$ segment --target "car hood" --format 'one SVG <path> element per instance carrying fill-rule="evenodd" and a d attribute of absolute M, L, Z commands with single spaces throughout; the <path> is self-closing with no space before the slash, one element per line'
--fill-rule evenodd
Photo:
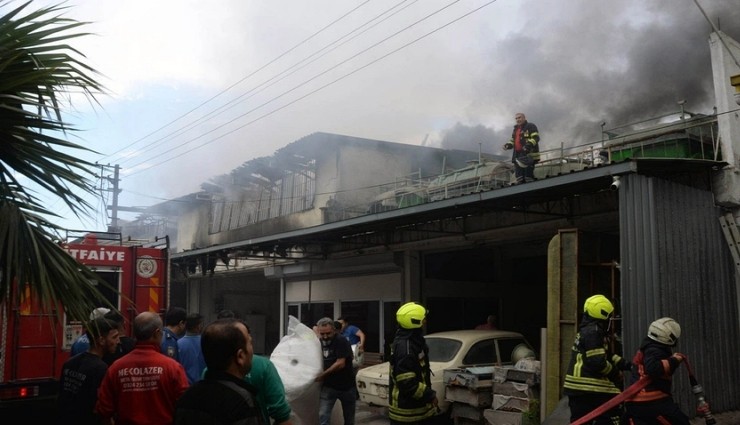
<path fill-rule="evenodd" d="M 365 367 L 358 371 L 358 375 L 364 376 L 370 378 L 379 378 L 384 377 L 387 379 L 389 376 L 389 362 L 385 362 L 376 365 Z"/>
<path fill-rule="evenodd" d="M 358 375 L 364 377 L 374 379 L 389 379 L 390 373 L 390 366 L 389 362 L 386 362 L 363 368 L 358 373 Z M 444 370 L 451 367 L 448 363 L 440 362 L 430 362 L 430 366 L 433 376 L 439 375 L 440 377 Z"/>

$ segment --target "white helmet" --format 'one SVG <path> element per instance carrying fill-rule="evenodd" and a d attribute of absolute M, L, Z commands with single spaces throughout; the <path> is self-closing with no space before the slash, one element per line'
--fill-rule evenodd
<path fill-rule="evenodd" d="M 110 309 L 104 307 L 100 307 L 95 309 L 90 313 L 89 318 L 91 321 L 99 318 L 103 318 L 106 314 L 110 312 Z"/>
<path fill-rule="evenodd" d="M 651 339 L 660 343 L 672 346 L 675 345 L 681 333 L 680 325 L 673 319 L 669 317 L 663 317 L 652 322 L 649 327 L 647 336 Z"/>

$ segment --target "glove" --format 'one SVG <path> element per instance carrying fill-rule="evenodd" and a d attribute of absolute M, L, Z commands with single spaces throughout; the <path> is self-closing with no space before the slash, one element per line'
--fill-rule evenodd
<path fill-rule="evenodd" d="M 506 142 L 503 147 L 504 150 L 509 150 L 513 149 L 514 146 L 513 143 L 509 142 Z"/>
<path fill-rule="evenodd" d="M 616 367 L 614 367 L 607 377 L 608 379 L 616 384 L 623 382 L 624 378 L 622 371 L 620 370 Z"/>
<path fill-rule="evenodd" d="M 678 353 L 674 353 L 671 357 L 677 360 L 679 364 L 680 363 L 683 362 L 686 358 L 686 356 L 684 354 L 680 353 L 676 352 Z"/>
<path fill-rule="evenodd" d="M 525 143 L 523 147 L 522 148 L 524 153 L 529 154 L 532 150 L 532 145 L 529 143 Z"/>
<path fill-rule="evenodd" d="M 631 369 L 633 365 L 630 361 L 616 354 L 615 353 L 612 357 L 612 361 L 615 366 L 620 370 L 631 370 Z"/>

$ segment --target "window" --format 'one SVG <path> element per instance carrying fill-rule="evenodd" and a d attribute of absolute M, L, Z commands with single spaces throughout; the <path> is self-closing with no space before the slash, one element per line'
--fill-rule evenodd
<path fill-rule="evenodd" d="M 326 303 L 304 303 L 300 304 L 300 321 L 307 326 L 311 328 L 317 323 L 320 318 L 327 317 L 334 318 L 334 302 L 328 302 Z"/>
<path fill-rule="evenodd" d="M 494 339 L 489 339 L 478 342 L 471 347 L 463 360 L 463 365 L 492 364 L 497 363 Z"/>
<path fill-rule="evenodd" d="M 527 343 L 524 339 L 518 338 L 510 338 L 506 339 L 498 339 L 498 346 L 502 364 L 510 364 L 512 361 L 512 354 L 514 350 L 519 344 L 523 344 L 531 348 L 530 344 Z"/>
<path fill-rule="evenodd" d="M 458 340 L 446 338 L 439 338 L 434 337 L 425 339 L 429 348 L 429 360 L 437 362 L 447 362 L 453 359 L 460 349 L 462 342 Z"/>

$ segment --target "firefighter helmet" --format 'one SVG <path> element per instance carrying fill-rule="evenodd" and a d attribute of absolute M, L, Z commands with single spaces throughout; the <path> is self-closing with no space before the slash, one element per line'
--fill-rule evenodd
<path fill-rule="evenodd" d="M 679 337 L 680 337 L 681 331 L 680 325 L 673 319 L 669 317 L 663 317 L 652 322 L 649 327 L 647 336 L 651 339 L 660 343 L 672 346 L 676 344 Z"/>
<path fill-rule="evenodd" d="M 104 316 L 110 312 L 110 309 L 103 307 L 99 307 L 95 309 L 90 313 L 89 318 L 91 321 L 99 318 L 103 318 Z"/>
<path fill-rule="evenodd" d="M 517 165 L 522 168 L 527 168 L 534 165 L 534 161 L 532 157 L 529 155 L 522 155 L 524 156 L 520 156 L 515 159 Z"/>
<path fill-rule="evenodd" d="M 411 329 L 421 328 L 424 320 L 427 314 L 427 310 L 421 305 L 414 302 L 408 302 L 399 308 L 396 314 L 397 322 L 402 328 Z"/>
<path fill-rule="evenodd" d="M 606 320 L 610 317 L 614 310 L 613 304 L 604 296 L 599 294 L 600 295 L 593 295 L 586 300 L 584 304 L 584 312 L 594 319 Z"/>

